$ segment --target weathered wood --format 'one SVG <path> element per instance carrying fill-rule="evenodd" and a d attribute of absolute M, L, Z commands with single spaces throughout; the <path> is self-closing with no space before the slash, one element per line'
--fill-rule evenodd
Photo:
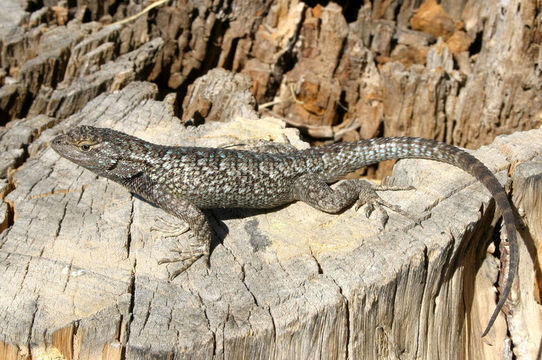
<path fill-rule="evenodd" d="M 0 65 L 10 77 L 8 83 L 0 89 L 0 122 L 5 123 L 11 119 L 28 115 L 33 116 L 44 114 L 61 118 L 67 117 L 83 107 L 87 102 L 103 92 L 119 89 L 134 80 L 153 80 L 159 75 L 163 59 L 161 54 L 163 40 L 159 38 L 149 39 L 145 23 L 145 16 L 137 20 L 129 27 L 105 26 L 96 22 L 83 23 L 76 18 L 66 24 L 38 23 L 47 19 L 42 8 L 31 14 L 27 13 L 15 23 L 11 22 L 7 30 L 0 32 Z M 58 21 L 59 12 L 64 13 L 61 9 L 50 8 Z M 90 13 L 95 13 L 98 9 L 90 9 Z"/>
<path fill-rule="evenodd" d="M 8 126 L 0 128 L 0 178 L 7 178 L 7 173 L 21 165 L 28 156 L 27 148 L 40 134 L 44 130 L 56 124 L 59 120 L 42 115 L 29 119 L 17 120 L 9 123 Z"/>
<path fill-rule="evenodd" d="M 541 314 L 542 294 L 542 271 L 540 266 L 542 259 L 542 156 L 538 153 L 527 148 L 519 151 L 513 147 L 509 147 L 513 157 L 520 157 L 531 161 L 518 164 L 514 172 L 513 183 L 514 187 L 513 194 L 515 203 L 526 226 L 521 233 L 527 244 L 520 247 L 520 256 L 521 260 L 519 268 L 518 294 L 510 306 L 511 315 L 509 319 L 511 336 L 515 339 L 514 344 L 515 352 L 519 358 L 534 359 L 540 356 L 541 351 L 540 344 L 537 340 L 542 338 L 542 318 Z M 528 144 L 532 138 L 526 136 L 521 140 Z"/>
<path fill-rule="evenodd" d="M 229 121 L 236 117 L 241 117 L 253 120 L 259 118 L 254 109 L 255 105 L 255 101 L 250 91 L 252 83 L 250 77 L 245 74 L 236 74 L 220 69 L 214 69 L 204 76 L 197 79 L 193 85 L 189 86 L 188 91 L 183 103 L 183 113 L 182 120 L 184 124 L 198 125 L 204 122 L 223 121 Z"/>
<path fill-rule="evenodd" d="M 47 146 L 52 137 L 75 124 L 88 123 L 117 128 L 156 142 L 210 146 L 236 144 L 262 138 L 306 147 L 297 131 L 277 121 L 277 116 L 320 142 L 405 134 L 429 137 L 468 147 L 492 142 L 495 135 L 538 126 L 542 104 L 540 86 L 540 8 L 535 0 L 496 2 L 441 0 L 413 1 L 329 2 L 312 7 L 299 0 L 204 2 L 191 0 L 166 3 L 122 25 L 106 25 L 139 13 L 148 1 L 75 2 L 3 0 L 0 18 L 0 170 L 0 359 L 21 357 L 140 358 L 151 356 L 254 358 L 474 358 L 533 357 L 540 353 L 541 244 L 539 184 L 540 129 L 499 139 L 491 146 L 475 153 L 506 181 L 510 173 L 515 202 L 525 220 L 519 273 L 505 321 L 502 315 L 485 343 L 478 337 L 494 305 L 500 253 L 486 243 L 497 233 L 493 203 L 483 189 L 462 171 L 430 162 L 404 161 L 395 168 L 395 182 L 417 185 L 417 191 L 383 195 L 417 215 L 432 212 L 421 228 L 394 213 L 384 231 L 378 228 L 378 216 L 368 219 L 350 209 L 337 217 L 320 213 L 301 203 L 268 212 L 214 211 L 210 213 L 216 235 L 210 271 L 199 263 L 173 282 L 167 281 L 168 269 L 155 263 L 178 241 L 151 229 L 162 212 L 129 195 L 123 188 L 59 159 Z M 201 123 L 203 118 L 222 122 L 195 127 L 181 124 Z M 259 103 L 259 112 L 276 118 L 258 118 L 254 103 Z M 187 233 L 180 241 L 191 241 Z"/>
<path fill-rule="evenodd" d="M 150 356 L 175 356 L 183 358 L 383 358 L 479 358 L 480 353 L 496 357 L 505 345 L 506 324 L 500 317 L 488 340 L 495 346 L 486 345 L 479 336 L 496 300 L 493 288 L 499 263 L 485 252 L 496 216 L 491 198 L 479 183 L 458 169 L 429 161 L 405 161 L 396 166 L 393 183 L 414 185 L 417 191 L 383 193 L 386 199 L 420 216 L 429 211 L 432 215 L 419 226 L 392 211 L 386 228 L 380 230 L 378 216 L 367 218 L 351 209 L 339 215 L 324 214 L 300 202 L 267 213 L 244 210 L 216 210 L 209 213 L 216 236 L 209 269 L 200 261 L 173 281 L 168 281 L 168 267 L 156 265 L 178 241 L 191 242 L 188 233 L 174 239 L 152 229 L 157 216 L 165 216 L 161 210 L 131 196 L 124 188 L 62 159 L 49 148 L 42 148 L 11 176 L 14 188 L 7 196 L 15 222 L 0 235 L 0 281 L 3 285 L 0 300 L 2 348 L 7 358 L 24 354 L 60 354 L 86 359 L 109 357 L 143 358 Z M 174 99 L 153 100 L 158 91 L 152 84 L 133 82 L 119 92 L 100 96 L 57 126 L 42 132 L 35 146 L 42 144 L 64 129 L 80 123 L 116 128 L 158 143 L 209 146 L 238 143 L 240 139 L 297 137 L 295 129 L 286 129 L 279 121 L 236 120 L 185 128 L 173 114 Z M 542 150 L 542 133 L 536 130 L 512 136 L 475 153 L 506 182 L 509 163 L 528 161 Z"/>
<path fill-rule="evenodd" d="M 415 2 L 368 2 L 359 8 L 357 19 L 346 26 L 340 7 L 332 2 L 325 6 L 298 9 L 299 2 L 293 0 L 288 3 L 292 11 L 270 12 L 255 35 L 265 39 L 265 52 L 254 48 L 247 71 L 258 81 L 258 94 L 269 94 L 264 89 L 275 86 L 271 79 L 281 78 L 281 85 L 274 97 L 279 101 L 272 109 L 293 124 L 332 125 L 332 131 L 317 131 L 309 126 L 307 132 L 314 136 L 355 138 L 355 134 L 342 131 L 345 127 L 358 132 L 364 137 L 374 136 L 379 132 L 384 135 L 411 135 L 435 138 L 459 145 L 476 146 L 488 142 L 496 135 L 517 128 L 529 128 L 535 125 L 541 101 L 540 92 L 534 82 L 541 77 L 533 70 L 540 52 L 536 39 L 540 31 L 535 2 L 516 0 L 501 6 L 497 3 L 486 6 L 473 2 L 448 2 L 442 7 L 433 0 L 426 1 L 417 10 Z M 283 58 L 294 58 L 292 69 L 271 77 L 265 64 L 273 64 L 273 54 L 282 54 L 284 38 L 295 44 Z M 379 66 L 379 71 L 371 71 L 372 66 Z M 306 16 L 292 16 L 300 12 Z M 269 86 L 263 83 L 269 78 Z M 514 70 L 508 68 L 513 62 Z"/>
<path fill-rule="evenodd" d="M 41 113 L 59 118 L 64 118 L 80 109 L 93 99 L 104 91 L 111 91 L 119 89 L 131 82 L 145 77 L 150 72 L 163 45 L 163 41 L 158 37 L 133 51 L 119 57 L 113 61 L 101 66 L 100 70 L 93 71 L 89 74 L 76 78 L 64 87 L 53 89 L 43 88 L 29 110 L 29 116 L 34 116 Z M 109 48 L 106 44 L 95 50 L 107 52 Z M 89 52 L 93 58 L 96 53 Z"/>
<path fill-rule="evenodd" d="M 2 202 L 0 205 L 0 233 L 7 229 L 10 224 L 10 210 L 6 202 Z M 6 195 L 11 189 L 10 185 L 6 179 L 0 179 L 0 199 L 3 199 Z"/>
<path fill-rule="evenodd" d="M 0 92 L 0 110 L 7 119 L 43 113 L 51 115 L 51 109 L 43 104 L 54 89 L 69 92 L 68 84 L 97 70 L 99 66 L 124 54 L 135 51 L 146 42 L 161 37 L 165 46 L 154 57 L 155 68 L 144 78 L 142 73 L 136 80 L 158 80 L 183 95 L 194 80 L 214 67 L 221 67 L 250 75 L 254 83 L 252 90 L 259 104 L 273 103 L 272 112 L 318 139 L 350 140 L 381 135 L 410 135 L 430 137 L 463 146 L 477 146 L 490 142 L 495 135 L 535 127 L 542 102 L 539 86 L 540 75 L 536 70 L 540 49 L 537 43 L 541 29 L 535 0 L 517 0 L 485 6 L 474 1 L 384 1 L 318 4 L 312 7 L 299 0 L 257 2 L 238 0 L 219 4 L 185 1 L 175 4 L 164 4 L 122 25 L 105 26 L 95 21 L 112 22 L 139 13 L 147 3 L 105 2 L 101 6 L 79 2 L 73 7 L 62 3 L 28 12 L 17 0 L 5 0 L 14 13 L 13 18 L 0 18 L 7 25 L 0 33 L 0 68 L 17 83 Z M 94 86 L 83 99 L 89 99 L 110 88 Z M 78 109 L 58 113 L 65 118 Z"/>

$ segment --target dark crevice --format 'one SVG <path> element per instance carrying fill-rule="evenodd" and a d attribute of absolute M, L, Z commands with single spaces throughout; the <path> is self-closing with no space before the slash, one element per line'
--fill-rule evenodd
<path fill-rule="evenodd" d="M 347 46 L 348 42 L 347 37 L 344 37 L 342 40 L 341 46 L 337 56 L 337 59 L 336 64 L 333 70 L 333 77 L 336 78 L 337 76 L 337 71 L 340 66 L 341 66 L 341 61 L 339 60 L 345 57 L 345 51 L 347 50 Z"/>
<path fill-rule="evenodd" d="M 58 238 L 60 231 L 62 227 L 62 224 L 66 216 L 68 204 L 68 202 L 65 202 L 64 205 L 63 212 L 61 217 L 59 220 L 57 228 L 55 232 L 54 239 Z"/>
<path fill-rule="evenodd" d="M 374 39 L 374 35 L 373 32 L 371 32 L 368 37 L 367 42 L 366 44 L 364 41 L 363 45 L 368 48 L 371 48 L 373 39 Z"/>
<path fill-rule="evenodd" d="M 349 107 L 346 100 L 346 93 L 343 89 L 340 94 L 339 103 L 336 110 L 336 120 L 335 124 L 342 124 L 344 120 L 344 118 L 347 112 Z"/>
<path fill-rule="evenodd" d="M 190 126 L 196 126 L 201 125 L 205 123 L 205 116 L 202 115 L 201 112 L 197 111 L 195 112 L 194 112 L 190 120 L 188 120 L 185 124 L 185 125 Z"/>
<path fill-rule="evenodd" d="M 82 23 L 88 23 L 92 21 L 92 15 L 90 11 L 89 12 L 88 8 L 82 10 L 84 11 L 83 14 L 82 19 Z"/>
<path fill-rule="evenodd" d="M 339 293 L 344 300 L 345 310 L 345 321 L 346 335 L 345 354 L 345 358 L 348 359 L 349 357 L 349 348 L 352 338 L 351 340 L 351 335 L 350 312 L 349 303 L 348 299 L 344 293 L 342 288 L 337 282 L 334 278 L 330 277 L 328 278 L 337 286 Z"/>
<path fill-rule="evenodd" d="M 136 262 L 135 260 L 133 271 L 131 276 L 129 285 L 127 291 L 131 294 L 129 306 L 127 314 L 128 318 L 126 322 L 124 338 L 122 339 L 118 339 L 122 346 L 121 353 L 121 359 L 124 360 L 126 359 L 126 349 L 129 337 L 130 337 L 131 323 L 133 319 L 133 312 L 135 304 L 135 276 Z M 121 315 L 120 324 L 122 324 L 124 319 L 123 320 L 123 315 Z"/>
<path fill-rule="evenodd" d="M 270 310 L 270 307 L 267 307 L 268 312 L 271 319 L 271 323 L 273 328 L 273 340 L 276 341 L 277 337 L 277 329 L 276 325 L 275 320 Z"/>
<path fill-rule="evenodd" d="M 217 20 L 214 25 L 207 43 L 207 48 L 205 51 L 205 58 L 199 68 L 191 68 L 189 73 L 184 77 L 183 81 L 176 90 L 178 102 L 178 106 L 175 111 L 178 117 L 182 117 L 182 102 L 187 93 L 188 86 L 194 83 L 196 79 L 206 74 L 210 70 L 216 67 L 221 53 L 222 37 L 224 33 L 228 28 L 227 24 L 221 22 Z"/>
<path fill-rule="evenodd" d="M 268 101 L 272 101 L 278 92 L 284 74 L 290 72 L 298 62 L 297 58 L 296 53 L 290 49 L 282 53 L 277 59 L 276 64 L 272 70 L 269 79 L 268 83 L 266 85 L 266 90 L 264 96 L 258 101 L 261 103 Z"/>
<path fill-rule="evenodd" d="M 312 248 L 310 248 L 310 254 L 315 262 L 317 266 L 318 270 L 318 274 L 323 274 L 323 270 L 321 266 L 321 265 L 318 260 L 314 254 L 312 250 Z"/>
<path fill-rule="evenodd" d="M 424 284 L 420 299 L 425 299 L 428 285 L 429 262 L 428 251 L 427 246 L 423 245 L 423 265 L 424 277 L 423 282 Z M 420 313 L 417 324 L 418 329 L 423 329 L 422 325 L 424 316 Z M 416 343 L 416 353 L 421 347 L 421 343 L 422 339 L 418 337 L 418 341 Z M 436 310 L 433 307 L 432 311 Z M 423 307 L 420 311 L 423 311 Z M 440 283 L 439 286 L 440 289 Z"/>
<path fill-rule="evenodd" d="M 357 21 L 359 11 L 363 4 L 363 2 L 358 0 L 347 0 L 342 7 L 343 7 L 343 14 L 347 22 L 348 23 L 352 23 L 356 21 Z"/>
<path fill-rule="evenodd" d="M 212 351 L 213 356 L 212 357 L 213 359 L 216 358 L 217 344 L 216 336 L 215 332 L 211 331 L 212 337 L 213 337 L 213 341 L 212 346 L 213 346 Z"/>
<path fill-rule="evenodd" d="M 29 354 L 32 359 L 32 347 L 33 343 L 32 336 L 34 328 L 38 310 L 39 309 L 38 304 L 40 300 L 40 296 L 38 294 L 36 298 L 36 299 L 33 305 L 34 305 L 33 313 L 32 314 L 32 318 L 30 322 L 30 326 L 28 328 L 28 336 L 27 340 L 28 340 L 27 346 L 29 353 Z M 29 261 L 25 270 L 25 277 L 28 272 L 28 268 L 30 261 Z"/>
<path fill-rule="evenodd" d="M 205 56 L 201 64 L 200 73 L 198 76 L 202 76 L 206 74 L 209 70 L 216 68 L 222 51 L 223 37 L 229 27 L 228 23 L 221 21 L 217 19 L 213 25 L 207 43 L 207 47 L 205 52 Z"/>
<path fill-rule="evenodd" d="M 397 3 L 394 10 L 393 18 L 397 23 L 397 19 L 399 19 L 399 15 L 400 16 L 403 3 L 402 1 Z M 420 2 L 421 4 L 421 1 Z"/>
<path fill-rule="evenodd" d="M 15 210 L 12 202 L 8 201 L 5 200 L 5 196 L 6 196 L 15 189 L 13 182 L 9 181 L 4 193 L 4 197 L 1 199 L 7 206 L 6 214 L 6 218 L 3 224 L 1 222 L 0 225 L 0 234 L 5 230 L 10 228 L 14 224 Z M 2 244 L 0 244 L 0 249 L 2 246 Z"/>
<path fill-rule="evenodd" d="M 155 83 L 158 87 L 158 92 L 156 95 L 155 100 L 158 101 L 163 101 L 168 94 L 172 93 L 171 89 L 167 88 L 167 82 L 163 82 L 159 80 L 156 80 L 152 82 Z M 175 105 L 173 106 L 176 106 L 177 101 L 175 101 Z"/>
<path fill-rule="evenodd" d="M 7 204 L 6 219 L 4 223 L 5 224 L 0 224 L 0 234 L 5 230 L 10 228 L 10 227 L 14 225 L 14 211 L 13 206 L 8 202 L 4 202 Z M 0 243 L 0 247 L 1 249 L 1 245 Z"/>
<path fill-rule="evenodd" d="M 131 257 L 130 256 L 132 239 L 132 231 L 131 233 L 132 228 L 134 213 L 134 200 L 133 197 L 131 203 L 130 218 L 127 229 L 127 238 L 126 242 L 127 254 L 127 258 Z M 135 266 L 134 264 L 134 268 L 135 270 Z"/>
<path fill-rule="evenodd" d="M 213 354 L 212 358 L 214 359 L 216 356 L 217 345 L 216 344 L 216 332 L 212 330 L 211 325 L 211 321 L 208 315 L 208 308 L 205 303 L 201 295 L 197 290 L 193 293 L 197 296 L 202 308 L 204 309 L 203 313 L 207 322 L 207 326 L 209 330 L 209 331 L 212 335 L 213 339 L 213 349 L 212 354 Z"/>
<path fill-rule="evenodd" d="M 123 2 L 121 1 L 116 1 L 109 5 L 108 10 L 108 14 L 114 17 L 119 7 L 119 5 Z"/>
<path fill-rule="evenodd" d="M 28 150 L 28 146 L 39 136 L 34 136 L 30 139 L 29 144 L 22 144 L 20 148 L 24 151 L 20 156 L 16 158 L 14 163 L 12 167 L 8 168 L 8 179 L 8 185 L 6 190 L 4 194 L 4 198 L 2 200 L 11 192 L 15 189 L 15 185 L 13 181 L 13 176 L 16 172 L 19 167 L 21 167 L 30 156 Z M 11 227 L 14 223 L 15 210 L 12 202 L 5 201 L 8 207 L 7 212 L 7 228 Z M 4 230 L 1 226 L 3 224 L 0 224 L 0 233 Z"/>
<path fill-rule="evenodd" d="M 397 47 L 398 43 L 398 37 L 396 36 L 392 36 L 390 40 L 389 53 L 384 55 L 389 56 L 390 56 L 395 48 Z"/>
<path fill-rule="evenodd" d="M 73 261 L 72 259 L 69 263 L 68 268 L 66 272 L 67 276 L 66 275 L 66 280 L 63 287 L 62 292 L 65 293 L 68 285 L 71 279 L 72 273 Z"/>
<path fill-rule="evenodd" d="M 0 111 L 0 126 L 4 126 L 13 119 L 22 118 L 26 117 L 34 99 L 34 95 L 27 90 L 20 87 L 12 94 L 14 95 L 7 99 L 7 104 L 3 105 L 2 109 L 8 111 Z M 20 109 L 16 109 L 16 103 L 21 103 Z"/>
<path fill-rule="evenodd" d="M 43 1 L 37 0 L 31 0 L 26 3 L 27 7 L 26 5 L 25 11 L 30 12 L 34 12 L 44 7 Z"/>
<path fill-rule="evenodd" d="M 78 338 L 78 333 L 80 324 L 79 321 L 74 321 L 72 325 L 73 326 L 72 330 L 71 343 L 70 342 L 71 348 L 71 357 L 72 359 L 76 358 L 75 353 L 77 350 L 76 351 L 75 339 Z"/>
<path fill-rule="evenodd" d="M 455 70 L 460 71 L 459 64 L 455 56 L 454 56 L 452 60 L 452 69 Z"/>
<path fill-rule="evenodd" d="M 327 6 L 331 2 L 338 4 L 342 9 L 342 13 L 345 19 L 348 23 L 352 23 L 356 21 L 358 16 L 359 11 L 363 4 L 363 2 L 358 0 L 340 0 L 336 1 L 322 0 L 304 0 L 303 2 L 309 7 L 313 8 L 319 5 L 323 7 Z"/>
<path fill-rule="evenodd" d="M 233 69 L 233 63 L 238 45 L 239 41 L 239 38 L 234 38 L 232 41 L 229 52 L 226 57 L 223 63 L 222 67 L 227 70 L 232 71 Z"/>
<path fill-rule="evenodd" d="M 280 68 L 282 71 L 282 73 L 286 73 L 291 71 L 295 66 L 298 62 L 298 59 L 296 54 L 291 51 L 287 51 L 282 54 L 281 55 L 277 60 L 276 66 Z"/>
<path fill-rule="evenodd" d="M 303 2 L 309 7 L 313 8 L 319 5 L 324 7 L 328 5 L 330 1 L 328 0 L 304 0 Z"/>
<path fill-rule="evenodd" d="M 482 30 L 477 33 L 475 38 L 469 48 L 469 52 L 470 56 L 477 54 L 481 51 L 482 47 L 483 37 L 483 32 Z"/>
<path fill-rule="evenodd" d="M 249 287 L 244 278 L 245 278 L 245 271 L 244 266 L 241 266 L 242 271 L 243 275 L 242 283 L 247 291 L 250 295 L 251 296 L 256 307 L 264 308 L 266 307 L 260 304 L 259 303 L 256 297 Z M 233 257 L 233 255 L 229 249 L 228 250 L 232 255 Z M 237 263 L 237 258 L 236 260 L 234 256 L 234 258 Z"/>
<path fill-rule="evenodd" d="M 351 340 L 351 333 L 350 314 L 349 303 L 347 298 L 346 298 L 342 292 L 342 290 L 339 286 L 340 295 L 341 294 L 345 300 L 345 317 L 346 325 L 345 323 L 346 331 L 346 335 L 345 354 L 345 358 L 348 359 L 349 357 L 349 348 Z"/>

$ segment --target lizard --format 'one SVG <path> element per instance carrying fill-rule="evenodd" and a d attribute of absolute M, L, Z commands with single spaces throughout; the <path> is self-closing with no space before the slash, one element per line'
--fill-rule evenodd
<path fill-rule="evenodd" d="M 385 137 L 319 146 L 307 149 L 274 153 L 222 148 L 178 147 L 154 144 L 115 130 L 82 125 L 52 139 L 51 147 L 61 156 L 93 172 L 123 185 L 131 191 L 183 221 L 186 225 L 180 232 L 191 230 L 197 243 L 188 250 L 174 249 L 179 257 L 159 260 L 159 264 L 179 261 L 183 267 L 171 275 L 172 279 L 200 258 L 208 259 L 210 255 L 211 228 L 202 209 L 219 208 L 244 208 L 267 209 L 298 201 L 302 201 L 319 210 L 329 213 L 337 213 L 354 204 L 356 209 L 366 202 L 371 206 L 382 202 L 370 184 L 363 180 L 345 180 L 333 188 L 329 185 L 360 168 L 386 160 L 408 158 L 428 159 L 451 164 L 472 175 L 488 189 L 501 212 L 509 248 L 508 269 L 501 294 L 482 337 L 488 333 L 510 293 L 518 263 L 518 249 L 515 225 L 515 214 L 505 191 L 495 176 L 482 162 L 462 149 L 436 140 L 413 137 Z"/>

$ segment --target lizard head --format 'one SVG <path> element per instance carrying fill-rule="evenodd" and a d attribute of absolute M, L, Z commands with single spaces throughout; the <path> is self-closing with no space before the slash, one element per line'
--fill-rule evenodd
<path fill-rule="evenodd" d="M 135 151 L 137 147 L 142 146 L 143 141 L 129 135 L 110 129 L 91 127 L 93 126 L 80 126 L 70 130 L 66 134 L 60 135 L 53 139 L 51 146 L 61 156 L 102 176 L 115 179 L 132 177 L 139 172 L 138 167 L 141 164 L 131 155 L 141 153 L 141 151 Z"/>

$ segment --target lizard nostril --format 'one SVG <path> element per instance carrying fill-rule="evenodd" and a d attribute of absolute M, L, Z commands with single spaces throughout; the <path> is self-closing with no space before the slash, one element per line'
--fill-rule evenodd
<path fill-rule="evenodd" d="M 61 145 L 64 141 L 63 142 L 64 136 L 62 135 L 55 137 L 52 141 L 53 144 L 57 145 Z"/>

